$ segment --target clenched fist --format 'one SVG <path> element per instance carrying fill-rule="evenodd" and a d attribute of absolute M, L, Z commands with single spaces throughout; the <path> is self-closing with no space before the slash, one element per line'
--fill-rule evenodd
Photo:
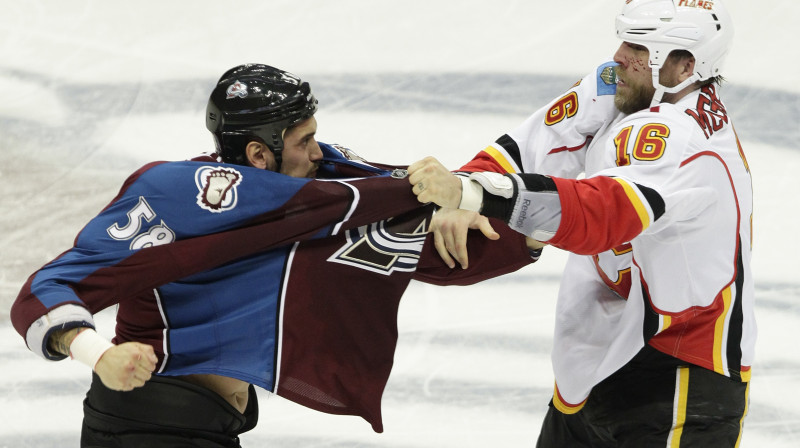
<path fill-rule="evenodd" d="M 137 387 L 143 386 L 150 378 L 156 366 L 157 358 L 151 345 L 135 342 L 127 342 L 109 348 L 102 356 L 95 367 L 95 371 L 102 381 L 104 385 L 110 389 L 120 391 L 129 391 Z"/>

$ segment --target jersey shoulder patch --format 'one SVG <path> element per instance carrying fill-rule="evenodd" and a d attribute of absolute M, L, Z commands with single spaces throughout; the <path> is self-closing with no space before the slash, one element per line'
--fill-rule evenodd
<path fill-rule="evenodd" d="M 336 143 L 330 144 L 319 142 L 318 143 L 323 152 L 326 157 L 333 157 L 341 159 L 362 162 L 366 162 L 366 160 L 360 156 L 351 149 Z"/>
<path fill-rule="evenodd" d="M 615 68 L 618 64 L 615 62 L 611 61 L 602 65 L 597 68 L 597 77 L 596 81 L 597 87 L 597 96 L 610 95 L 616 94 L 617 80 Z"/>

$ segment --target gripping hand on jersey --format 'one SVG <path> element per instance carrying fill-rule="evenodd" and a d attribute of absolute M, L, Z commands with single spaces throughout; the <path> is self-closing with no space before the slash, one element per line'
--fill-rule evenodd
<path fill-rule="evenodd" d="M 431 224 L 430 230 L 434 235 L 434 245 L 441 258 L 450 268 L 454 268 L 457 261 L 465 270 L 468 266 L 468 257 L 466 244 L 468 229 L 478 229 L 488 238 L 495 240 L 500 237 L 492 227 L 486 217 L 479 215 L 476 211 L 458 210 L 461 198 L 462 182 L 433 157 L 428 157 L 409 166 L 409 181 L 412 185 L 412 192 L 417 195 L 418 200 L 423 203 L 433 202 L 443 207 L 435 214 Z"/>
<path fill-rule="evenodd" d="M 436 159 L 431 156 L 409 165 L 409 181 L 412 185 L 412 191 L 420 202 L 425 203 L 433 202 L 442 207 L 482 212 L 484 189 L 490 194 L 510 200 L 516 193 L 516 189 L 512 180 L 498 173 L 472 173 L 468 178 L 466 175 L 458 176 L 450 172 Z"/>
<path fill-rule="evenodd" d="M 432 157 L 428 157 L 412 164 L 408 168 L 409 175 L 408 179 L 412 186 L 412 192 L 416 195 L 419 202 L 426 203 L 435 203 L 441 207 L 458 208 L 460 203 L 462 186 L 459 178 L 449 171 L 436 159 Z"/>
<path fill-rule="evenodd" d="M 528 247 L 534 250 L 539 249 L 545 245 L 542 241 L 550 239 L 558 227 L 561 213 L 558 194 L 552 180 L 546 176 L 535 174 L 512 175 L 490 172 L 475 172 L 467 176 L 457 176 L 451 173 L 435 158 L 427 157 L 411 165 L 408 170 L 412 191 L 421 203 L 433 202 L 443 207 L 479 212 L 484 216 L 499 218 L 527 237 Z M 462 215 L 462 224 L 456 226 L 444 223 L 437 224 L 439 228 L 460 229 L 449 231 L 452 249 L 447 251 L 466 268 L 466 248 L 459 248 L 459 241 L 466 241 L 466 228 L 482 228 L 483 224 L 478 224 L 473 215 Z M 528 216 L 528 204 L 534 204 L 541 209 L 534 215 Z M 452 259 L 437 245 L 441 257 L 452 267 Z M 490 225 L 491 232 L 482 231 L 488 238 L 492 234 L 496 234 Z M 472 221 L 465 228 L 463 220 Z M 525 225 L 511 225 L 512 222 Z"/>

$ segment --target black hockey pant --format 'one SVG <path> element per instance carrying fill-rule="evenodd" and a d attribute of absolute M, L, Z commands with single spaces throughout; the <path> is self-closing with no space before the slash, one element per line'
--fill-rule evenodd
<path fill-rule="evenodd" d="M 154 375 L 144 386 L 131 391 L 121 392 L 107 389 L 95 373 L 90 389 L 84 402 L 84 418 L 81 437 L 81 447 L 90 448 L 100 447 L 107 448 L 186 448 L 190 447 L 205 448 L 240 448 L 238 435 L 255 427 L 258 417 L 258 405 L 254 386 L 250 386 L 248 405 L 243 415 L 215 392 L 179 379 Z"/>
<path fill-rule="evenodd" d="M 673 447 L 732 448 L 738 446 L 748 405 L 749 384 L 684 362 L 646 346 L 631 362 L 593 388 L 583 408 L 575 414 L 567 415 L 554 408 L 552 401 L 542 426 L 537 448 L 628 448 Z"/>

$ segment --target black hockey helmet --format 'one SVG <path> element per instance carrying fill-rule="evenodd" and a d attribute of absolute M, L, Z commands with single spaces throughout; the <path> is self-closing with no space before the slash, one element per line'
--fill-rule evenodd
<path fill-rule="evenodd" d="M 206 127 L 214 135 L 217 151 L 225 162 L 243 165 L 247 165 L 244 149 L 247 143 L 255 139 L 267 145 L 274 155 L 279 168 L 281 163 L 281 154 L 284 145 L 283 134 L 286 129 L 313 116 L 317 109 L 317 101 L 311 92 L 310 85 L 292 74 L 273 67 L 261 64 L 246 64 L 232 68 L 222 75 L 210 96 L 206 113 Z"/>

